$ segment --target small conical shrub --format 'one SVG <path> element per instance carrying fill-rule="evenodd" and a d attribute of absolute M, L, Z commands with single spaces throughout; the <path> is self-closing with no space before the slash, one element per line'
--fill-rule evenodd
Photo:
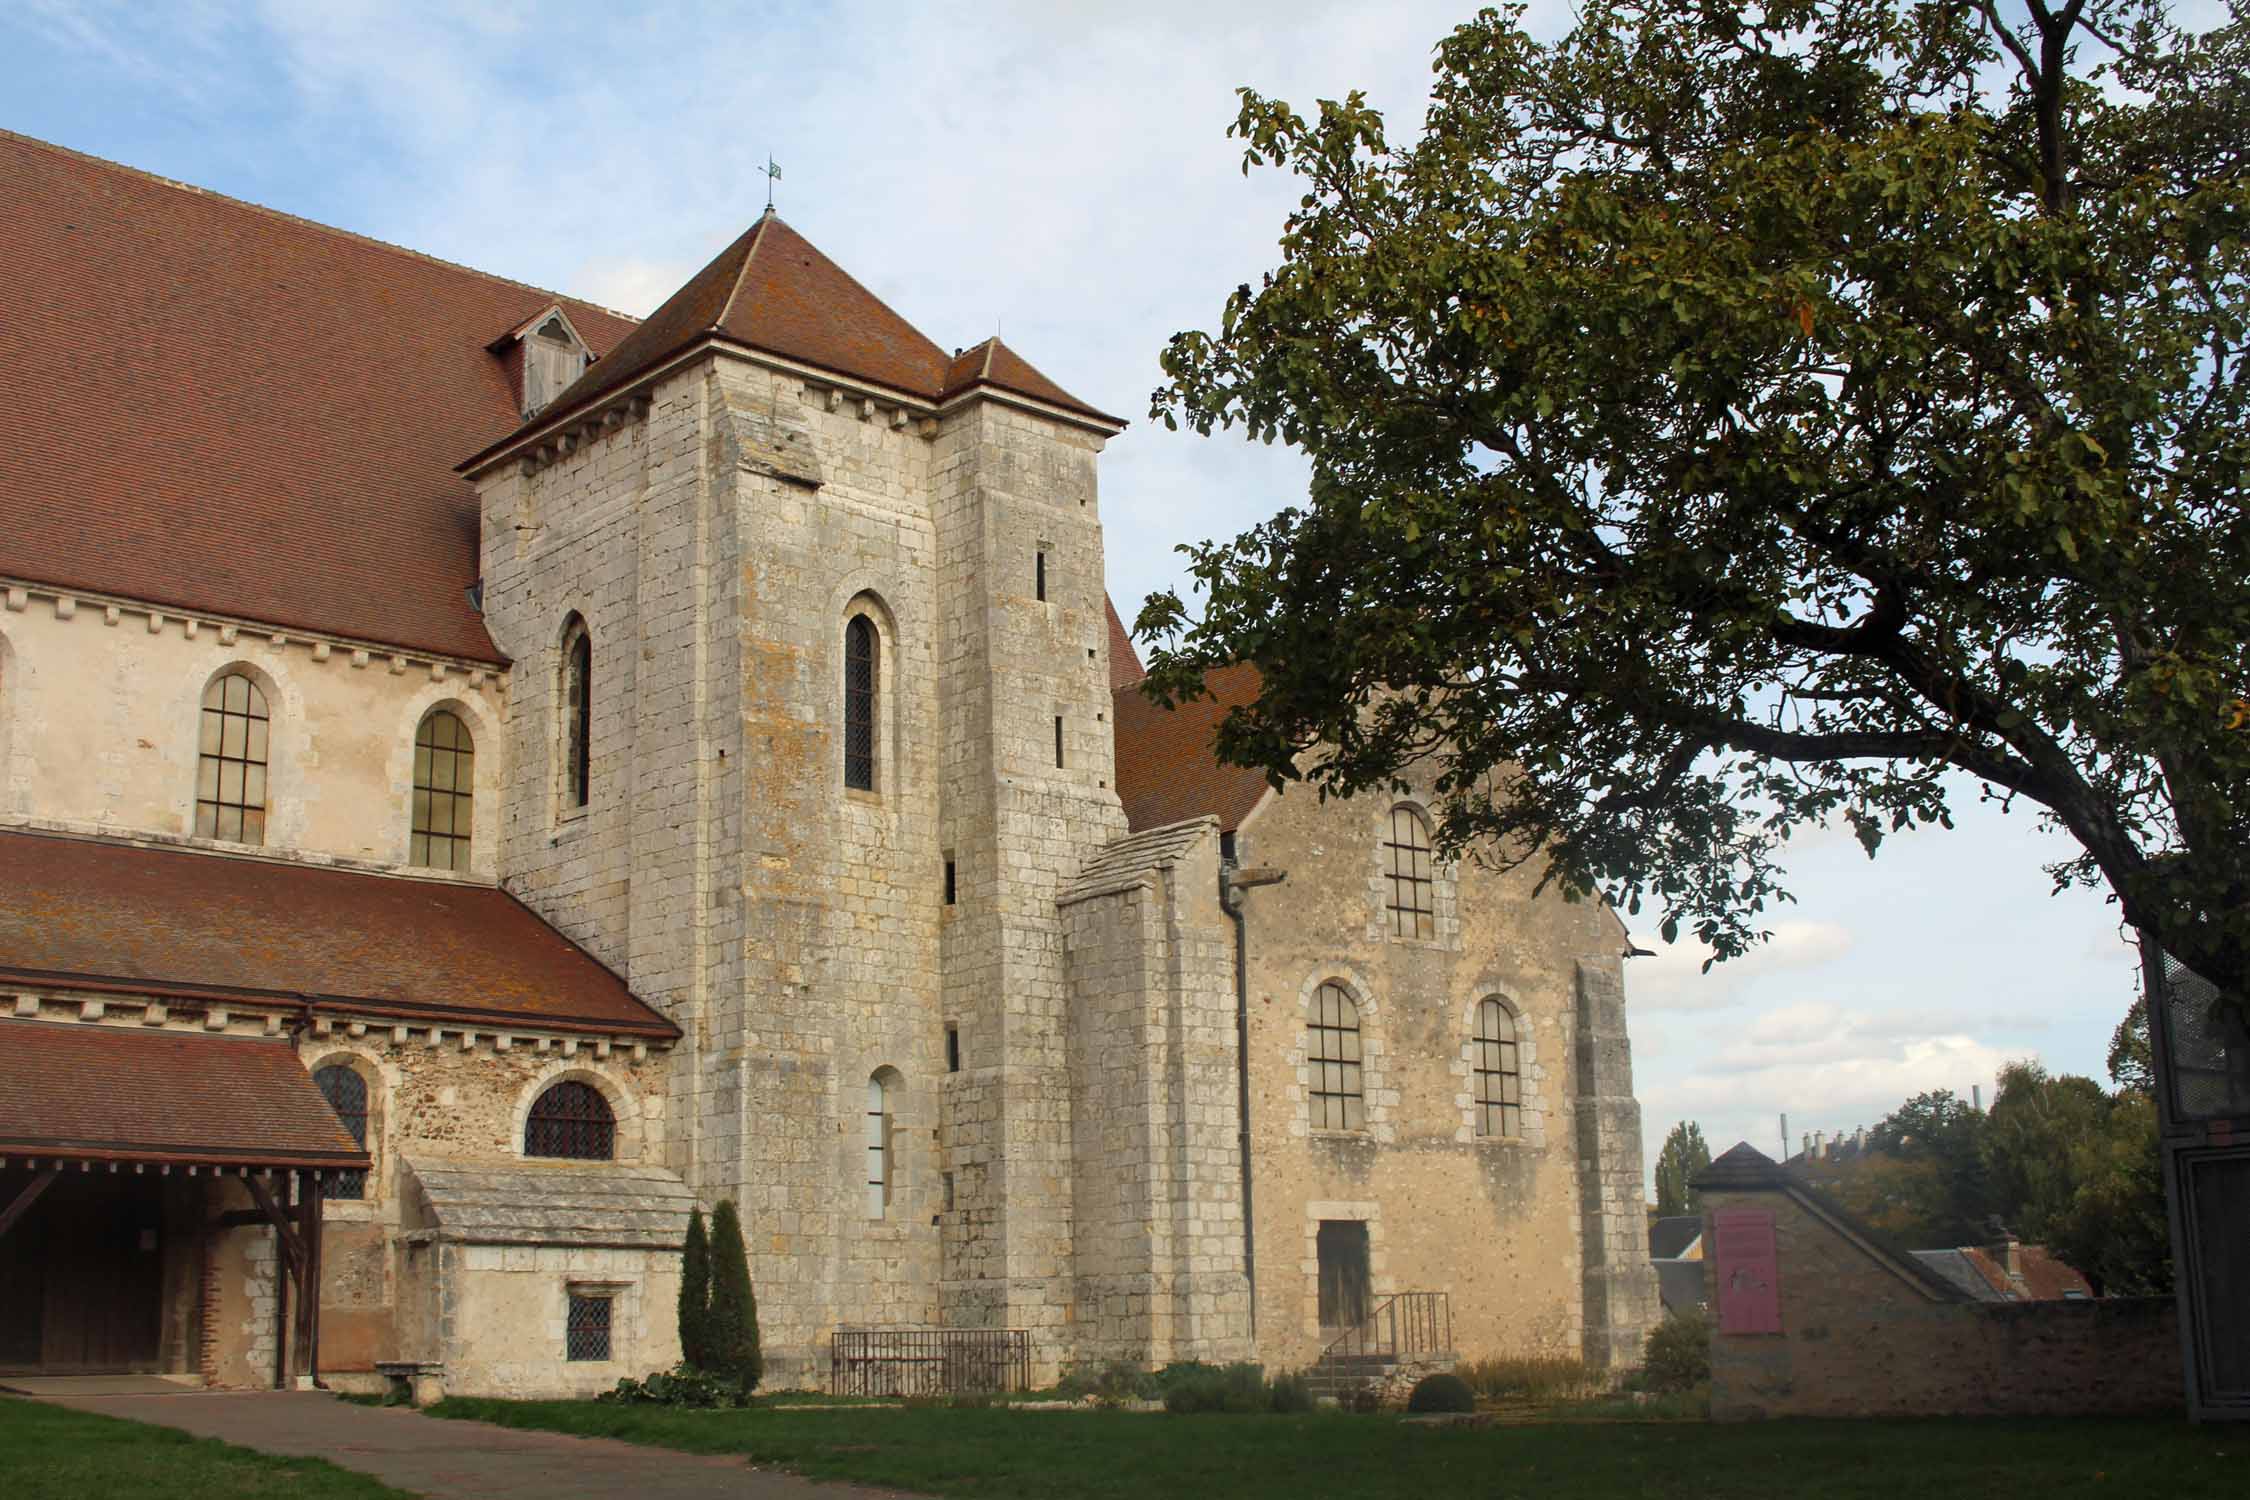
<path fill-rule="evenodd" d="M 710 1368 L 710 1334 L 711 1270 L 710 1246 L 700 1205 L 692 1210 L 685 1242 L 678 1305 L 678 1324 L 682 1361 L 691 1368 Z"/>
<path fill-rule="evenodd" d="M 711 1370 L 738 1381 L 745 1393 L 754 1389 L 762 1376 L 762 1358 L 755 1300 L 749 1272 L 747 1253 L 736 1209 L 731 1200 L 719 1202 L 712 1223 L 709 1352 Z"/>

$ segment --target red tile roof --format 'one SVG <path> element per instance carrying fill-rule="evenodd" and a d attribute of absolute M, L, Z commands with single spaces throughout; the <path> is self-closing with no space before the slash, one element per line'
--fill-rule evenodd
<path fill-rule="evenodd" d="M 369 1160 L 332 1112 L 288 1040 L 198 1035 L 191 1032 L 0 1019 L 0 1156 L 282 1167 L 366 1168 Z"/>
<path fill-rule="evenodd" d="M 1996 1292 L 2007 1298 L 2038 1301 L 2059 1300 L 2071 1296 L 2092 1298 L 2094 1290 L 2081 1273 L 2060 1260 L 2042 1245 L 2018 1244 L 2016 1252 L 2024 1286 L 2014 1287 L 2001 1261 L 1986 1246 L 1959 1247 L 1961 1254 Z"/>
<path fill-rule="evenodd" d="M 0 403 L 10 418 L 0 450 L 0 575 L 482 661 L 502 659 L 464 594 L 479 572 L 475 494 L 453 465 L 520 422 L 506 368 L 484 346 L 559 300 L 598 354 L 624 341 L 632 322 L 587 304 L 0 131 Z"/>
<path fill-rule="evenodd" d="M 1121 620 L 1112 601 L 1105 597 L 1109 642 L 1109 668 L 1110 686 L 1113 691 L 1140 682 L 1146 674 L 1127 629 Z"/>
<path fill-rule="evenodd" d="M 1134 833 L 1205 814 L 1218 817 L 1222 831 L 1234 831 L 1270 790 L 1262 772 L 1220 764 L 1213 748 L 1217 726 L 1231 707 L 1255 700 L 1262 680 L 1254 666 L 1246 664 L 1215 670 L 1205 678 L 1211 695 L 1170 710 L 1159 709 L 1134 685 L 1113 688 L 1114 742 L 1118 793 Z"/>
<path fill-rule="evenodd" d="M 995 339 L 952 357 L 770 211 L 691 278 L 608 357 L 598 362 L 522 430 L 538 429 L 602 399 L 706 339 L 721 339 L 935 402 L 977 385 L 997 386 L 1112 423 L 1116 420 L 1080 403 Z M 472 463 L 489 456 L 498 444 L 476 455 Z"/>
<path fill-rule="evenodd" d="M 0 832 L 0 977 L 28 987 L 214 1000 L 312 1000 L 318 1007 L 451 1026 L 536 1027 L 662 1038 L 678 1036 L 677 1028 L 630 993 L 623 981 L 509 895 L 495 888 L 25 832 Z"/>

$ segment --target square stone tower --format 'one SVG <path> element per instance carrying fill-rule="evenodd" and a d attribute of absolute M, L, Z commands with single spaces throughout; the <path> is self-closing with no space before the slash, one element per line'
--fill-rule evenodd
<path fill-rule="evenodd" d="M 1069 1020 L 1058 899 L 1092 851 L 1125 832 L 1114 780 L 1096 457 L 1121 424 L 1076 401 L 995 340 L 949 357 L 770 214 L 509 439 L 463 466 L 480 487 L 486 623 L 515 662 L 503 863 L 511 890 L 619 971 L 688 1033 L 674 1055 L 672 1163 L 704 1197 L 741 1206 L 774 1376 L 808 1383 L 827 1333 L 851 1324 L 1030 1328 L 1043 1360 L 1065 1359 L 1072 1292 Z"/>

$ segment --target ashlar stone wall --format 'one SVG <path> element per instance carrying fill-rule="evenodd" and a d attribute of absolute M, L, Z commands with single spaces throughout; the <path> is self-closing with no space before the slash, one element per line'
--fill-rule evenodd
<path fill-rule="evenodd" d="M 1309 1365 L 1322 1349 L 1316 1236 L 1324 1219 L 1367 1223 L 1373 1295 L 1438 1290 L 1449 1294 L 1457 1350 L 1465 1359 L 1497 1354 L 1580 1355 L 1599 1362 L 1631 1363 L 1659 1305 L 1639 1226 L 1640 1153 L 1621 985 L 1622 926 L 1603 907 L 1532 895 L 1536 869 L 1499 870 L 1468 860 L 1436 869 L 1433 936 L 1399 936 L 1387 908 L 1386 849 L 1393 798 L 1322 802 L 1308 795 L 1269 795 L 1236 834 L 1239 863 L 1286 872 L 1284 882 L 1245 891 L 1257 1352 L 1270 1367 Z M 1307 1031 L 1320 985 L 1340 983 L 1358 1005 L 1366 1128 L 1350 1132 L 1315 1127 Z M 1477 1134 L 1473 1070 L 1476 1009 L 1487 998 L 1499 999 L 1515 1020 L 1524 1103 L 1516 1138 Z"/>

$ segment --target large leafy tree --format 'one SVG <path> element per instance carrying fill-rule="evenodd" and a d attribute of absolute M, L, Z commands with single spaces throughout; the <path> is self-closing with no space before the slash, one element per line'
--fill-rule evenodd
<path fill-rule="evenodd" d="M 1726 957 L 1753 943 L 1792 827 L 1840 818 L 1873 850 L 1887 831 L 1946 820 L 1962 785 L 2033 804 L 2077 842 L 2057 881 L 2106 884 L 2130 921 L 2237 995 L 2250 975 L 2250 536 L 2245 224 L 2250 224 L 2250 24 L 2184 36 L 2150 0 L 1597 0 L 1565 37 L 1538 41 L 1514 9 L 1483 12 L 1439 43 L 1427 129 L 1402 143 L 1358 93 L 1305 115 L 1247 89 L 1236 126 L 1247 160 L 1302 180 L 1274 270 L 1229 298 L 1217 329 L 1173 338 L 1156 416 L 1297 445 L 1312 461 L 1310 498 L 1234 540 L 1189 549 L 1201 614 L 1161 593 L 1140 614 L 1159 700 L 1192 697 L 1214 665 L 1254 661 L 1264 686 L 1219 732 L 1225 757 L 1346 795 L 1426 767 L 1443 801 L 1443 841 L 1538 858 L 1568 893 L 1659 904 L 1667 937 L 1686 926 Z"/>

